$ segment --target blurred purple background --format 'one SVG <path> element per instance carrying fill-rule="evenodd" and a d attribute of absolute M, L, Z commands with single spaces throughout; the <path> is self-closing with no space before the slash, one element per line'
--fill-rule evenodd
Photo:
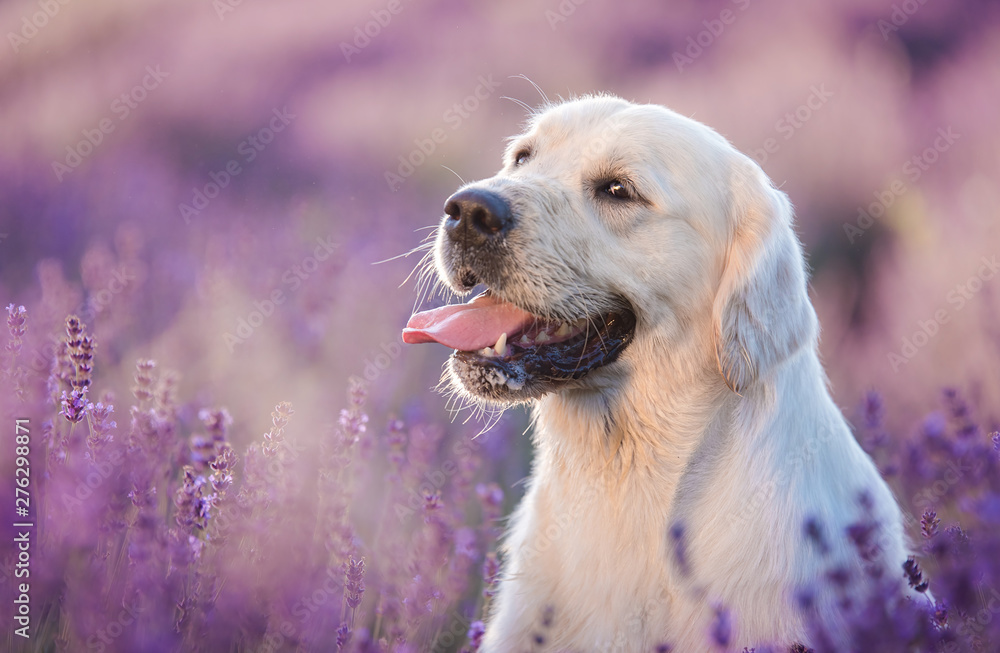
<path fill-rule="evenodd" d="M 374 264 L 411 250 L 441 214 L 443 201 L 461 182 L 493 174 L 506 137 L 517 132 L 525 112 L 506 96 L 534 105 L 541 101 L 529 78 L 552 99 L 605 90 L 636 101 L 662 103 L 712 126 L 754 157 L 797 206 L 798 226 L 813 267 L 813 296 L 823 327 L 822 351 L 838 402 L 853 416 L 860 393 L 874 386 L 886 394 L 891 417 L 923 412 L 943 384 L 969 384 L 978 404 L 997 406 L 1000 326 L 994 263 L 1000 253 L 1000 131 L 996 129 L 1000 81 L 1000 9 L 987 0 L 788 2 L 758 0 L 612 3 L 599 0 L 486 3 L 378 1 L 349 3 L 212 1 L 80 2 L 0 2 L 0 22 L 6 34 L 0 72 L 0 298 L 27 305 L 31 315 L 25 359 L 45 376 L 49 343 L 68 312 L 81 313 L 98 342 L 95 389 L 113 388 L 125 397 L 137 357 L 151 358 L 180 373 L 180 401 L 227 406 L 236 419 L 232 439 L 243 446 L 267 428 L 269 411 L 280 399 L 293 402 L 300 426 L 330 423 L 351 375 L 369 378 L 369 412 L 445 421 L 444 401 L 432 391 L 447 353 L 442 347 L 403 348 L 398 337 L 416 296 L 412 282 L 400 287 L 418 257 Z M 525 453 L 506 482 L 523 475 Z M 516 436 L 525 417 L 510 415 Z"/>

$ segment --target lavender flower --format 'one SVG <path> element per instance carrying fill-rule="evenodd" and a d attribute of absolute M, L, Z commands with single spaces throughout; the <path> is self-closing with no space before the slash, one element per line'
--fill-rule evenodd
<path fill-rule="evenodd" d="M 205 477 L 196 473 L 195 469 L 191 466 L 186 466 L 183 471 L 184 473 L 182 485 L 177 490 L 174 501 L 177 508 L 175 520 L 179 526 L 194 532 L 200 531 L 206 528 L 215 499 L 215 495 L 211 493 L 206 493 L 209 483 Z"/>
<path fill-rule="evenodd" d="M 117 426 L 116 422 L 112 419 L 114 409 L 113 405 L 100 402 L 95 403 L 87 403 L 86 412 L 90 419 L 90 434 L 87 438 L 87 442 L 92 458 L 96 459 L 97 453 L 103 446 L 113 440 L 113 432 Z"/>
<path fill-rule="evenodd" d="M 139 359 L 136 364 L 137 370 L 134 376 L 135 384 L 132 388 L 133 395 L 140 403 L 140 407 L 149 403 L 154 397 L 155 389 L 153 371 L 156 367 L 156 362 L 152 360 Z"/>
<path fill-rule="evenodd" d="M 339 421 L 340 426 L 343 430 L 344 435 L 352 442 L 356 441 L 360 435 L 366 431 L 366 425 L 368 421 L 368 416 L 355 410 L 342 409 L 340 414 Z"/>
<path fill-rule="evenodd" d="M 483 589 L 483 593 L 486 598 L 492 597 L 497 592 L 497 585 L 500 575 L 500 567 L 496 552 L 491 552 L 485 555 L 482 572 L 484 584 Z"/>
<path fill-rule="evenodd" d="M 214 410 L 202 409 L 199 413 L 199 418 L 205 426 L 212 440 L 217 442 L 225 440 L 228 428 L 232 423 L 232 417 L 225 408 Z"/>
<path fill-rule="evenodd" d="M 503 491 L 496 483 L 484 484 L 480 483 L 476 487 L 476 492 L 482 512 L 482 528 L 486 545 L 489 549 L 499 537 L 502 531 L 500 521 L 502 514 L 504 495 Z"/>
<path fill-rule="evenodd" d="M 921 570 L 914 557 L 910 556 L 903 564 L 903 568 L 907 578 L 909 586 L 918 592 L 923 593 L 927 591 L 929 583 L 923 579 Z"/>
<path fill-rule="evenodd" d="M 26 328 L 27 312 L 24 306 L 16 306 L 10 303 L 7 307 L 7 325 L 10 339 L 5 348 L 9 353 L 9 363 L 6 373 L 11 382 L 14 393 L 20 401 L 24 399 L 24 381 L 25 371 L 17 365 L 17 358 L 21 351 Z"/>
<path fill-rule="evenodd" d="M 732 624 L 730 612 L 721 605 L 717 605 L 713 606 L 714 616 L 710 631 L 712 642 L 723 649 L 728 647 L 732 634 Z"/>
<path fill-rule="evenodd" d="M 957 388 L 946 388 L 943 392 L 944 398 L 952 419 L 956 425 L 956 433 L 960 439 L 976 437 L 979 433 L 979 427 L 974 422 L 972 418 L 972 409 L 966 400 L 962 397 Z"/>
<path fill-rule="evenodd" d="M 65 392 L 62 393 L 61 401 L 62 409 L 60 413 L 66 420 L 74 424 L 82 421 L 86 414 L 86 408 L 88 404 L 86 400 L 86 389 L 74 389 L 68 394 Z"/>
<path fill-rule="evenodd" d="M 66 320 L 65 336 L 66 352 L 73 369 L 73 374 L 69 380 L 73 389 L 85 391 L 90 385 L 92 381 L 91 377 L 94 353 L 96 346 L 94 339 L 86 334 L 86 326 L 77 316 L 69 316 Z"/>
<path fill-rule="evenodd" d="M 467 637 L 469 641 L 469 649 L 470 653 L 476 653 L 481 646 L 485 633 L 485 626 L 482 620 L 478 620 L 471 622 L 467 632 Z"/>
<path fill-rule="evenodd" d="M 683 575 L 687 575 L 689 571 L 687 560 L 686 546 L 684 534 L 684 528 L 682 524 L 676 523 L 671 526 L 669 532 L 669 542 L 671 543 L 674 555 L 674 560 Z"/>
<path fill-rule="evenodd" d="M 365 564 L 364 557 L 356 561 L 352 555 L 345 566 L 345 574 L 346 578 L 345 583 L 346 602 L 352 610 L 356 609 L 361 603 L 365 588 L 364 580 L 365 570 Z"/>
<path fill-rule="evenodd" d="M 804 522 L 804 532 L 806 536 L 816 547 L 819 552 L 824 556 L 829 553 L 830 548 L 823 533 L 822 526 L 817 519 L 810 517 Z"/>
<path fill-rule="evenodd" d="M 261 449 L 265 456 L 273 457 L 277 454 L 280 447 L 284 440 L 284 429 L 294 411 L 290 402 L 280 402 L 272 413 L 272 427 L 268 432 L 264 434 L 264 442 Z"/>
<path fill-rule="evenodd" d="M 351 630 L 347 623 L 342 623 L 337 630 L 337 649 L 338 653 L 344 650 L 344 647 L 351 641 Z"/>
<path fill-rule="evenodd" d="M 233 482 L 233 472 L 236 466 L 237 458 L 235 451 L 228 442 L 221 442 L 216 444 L 216 456 L 208 463 L 212 471 L 209 478 L 215 492 L 223 496 Z"/>
<path fill-rule="evenodd" d="M 869 391 L 864 394 L 863 405 L 864 426 L 869 429 L 878 429 L 882 427 L 885 414 L 885 410 L 884 403 L 880 394 L 874 391 Z"/>
<path fill-rule="evenodd" d="M 8 314 L 7 319 L 7 325 L 9 333 L 11 337 L 11 342 L 7 345 L 7 349 L 15 354 L 21 351 L 21 341 L 26 332 L 26 327 L 27 311 L 24 306 L 16 306 L 10 303 L 6 308 Z"/>
<path fill-rule="evenodd" d="M 924 539 L 932 539 L 938 532 L 938 528 L 940 524 L 940 520 L 937 516 L 936 512 L 932 510 L 925 510 L 921 519 L 921 533 Z"/>

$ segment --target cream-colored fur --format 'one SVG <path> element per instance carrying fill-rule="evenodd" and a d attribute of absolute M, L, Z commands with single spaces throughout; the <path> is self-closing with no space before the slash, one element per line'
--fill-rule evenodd
<path fill-rule="evenodd" d="M 616 362 L 533 401 L 535 459 L 525 497 L 513 515 L 505 541 L 503 576 L 488 621 L 483 653 L 522 651 L 650 652 L 663 642 L 684 653 L 722 650 L 708 644 L 715 605 L 732 612 L 731 652 L 766 642 L 781 645 L 810 642 L 794 597 L 835 561 L 861 575 L 862 565 L 842 530 L 860 517 L 859 493 L 867 492 L 884 527 L 879 541 L 887 572 L 900 577 L 906 555 L 900 510 L 871 460 L 859 447 L 829 393 L 817 352 L 817 320 L 809 299 L 801 247 L 793 231 L 791 206 L 755 163 L 706 126 L 664 108 L 600 96 L 549 106 L 532 117 L 525 132 L 512 140 L 498 175 L 468 186 L 493 191 L 509 201 L 518 223 L 508 238 L 513 272 L 491 286 L 494 293 L 529 310 L 555 316 L 594 315 L 617 297 L 626 299 L 638 317 L 634 341 Z M 634 192 L 631 202 L 595 196 L 594 185 L 609 178 L 626 180 Z M 807 517 L 821 522 L 831 552 L 824 557 L 802 534 Z M 454 287 L 444 239 L 438 241 L 437 263 L 440 275 Z M 816 604 L 836 636 L 836 618 L 827 595 Z"/>

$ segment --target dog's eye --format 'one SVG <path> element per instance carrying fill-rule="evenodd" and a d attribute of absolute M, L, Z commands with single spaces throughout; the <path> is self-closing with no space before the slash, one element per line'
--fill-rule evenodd
<path fill-rule="evenodd" d="M 515 156 L 515 167 L 519 166 L 523 164 L 530 158 L 531 154 L 530 150 L 520 150 Z"/>
<path fill-rule="evenodd" d="M 616 199 L 628 199 L 630 195 L 626 186 L 624 183 L 618 180 L 611 180 L 601 184 L 598 189 L 600 193 Z"/>

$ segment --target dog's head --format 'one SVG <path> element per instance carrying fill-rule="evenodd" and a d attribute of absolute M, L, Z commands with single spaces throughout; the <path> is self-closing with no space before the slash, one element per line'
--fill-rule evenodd
<path fill-rule="evenodd" d="M 460 296 L 483 284 L 488 290 L 466 304 L 414 314 L 403 334 L 408 343 L 436 341 L 457 350 L 448 363 L 451 380 L 477 399 L 507 404 L 537 397 L 547 392 L 622 383 L 636 366 L 665 365 L 657 352 L 701 352 L 702 364 L 717 366 L 719 382 L 740 393 L 815 336 L 815 315 L 808 301 L 801 248 L 791 228 L 791 210 L 787 198 L 773 187 L 758 166 L 713 130 L 657 105 L 637 105 L 612 97 L 589 97 L 546 108 L 532 117 L 524 133 L 511 139 L 500 171 L 491 178 L 466 185 L 448 199 L 436 236 L 434 259 L 439 277 Z"/>

